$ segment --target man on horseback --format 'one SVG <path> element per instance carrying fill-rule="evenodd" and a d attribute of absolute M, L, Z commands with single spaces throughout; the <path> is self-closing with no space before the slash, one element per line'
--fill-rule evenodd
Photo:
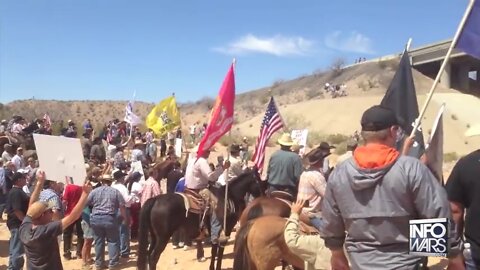
<path fill-rule="evenodd" d="M 308 156 L 309 169 L 303 172 L 300 177 L 297 199 L 309 202 L 309 205 L 303 208 L 303 212 L 307 215 L 310 220 L 310 223 L 319 231 L 321 231 L 322 222 L 321 213 L 321 205 L 324 195 L 327 183 L 322 170 L 323 160 L 328 154 L 319 149 L 315 149 Z"/>
<path fill-rule="evenodd" d="M 208 161 L 211 149 L 209 149 L 204 151 L 202 156 L 198 157 L 197 159 L 193 158 L 190 159 L 186 170 L 185 181 L 186 189 L 193 191 L 201 196 L 207 205 L 206 212 L 210 203 L 218 201 L 214 194 L 209 191 L 208 185 L 217 181 L 218 177 L 222 174 L 225 169 L 229 168 L 231 162 L 225 161 L 222 167 L 217 167 L 213 172 L 210 168 Z M 211 239 L 212 243 L 219 242 L 217 238 L 222 228 L 222 222 L 217 217 L 214 210 L 211 213 Z M 201 224 L 201 231 L 203 228 L 203 224 Z"/>
<path fill-rule="evenodd" d="M 268 192 L 277 191 L 283 191 L 288 193 L 293 197 L 295 197 L 297 193 L 297 188 L 300 176 L 303 171 L 302 159 L 295 153 L 291 152 L 290 148 L 294 143 L 289 133 L 284 133 L 278 141 L 280 145 L 280 149 L 272 155 L 269 162 L 267 174 L 268 188 Z"/>

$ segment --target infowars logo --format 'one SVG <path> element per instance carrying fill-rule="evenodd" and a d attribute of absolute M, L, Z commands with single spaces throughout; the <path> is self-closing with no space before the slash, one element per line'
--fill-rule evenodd
<path fill-rule="evenodd" d="M 432 219 L 410 220 L 409 223 L 410 229 L 409 248 L 410 254 L 425 256 L 435 256 L 439 257 L 441 256 L 446 257 L 448 252 L 448 219 L 444 218 L 439 218 L 437 219 Z"/>

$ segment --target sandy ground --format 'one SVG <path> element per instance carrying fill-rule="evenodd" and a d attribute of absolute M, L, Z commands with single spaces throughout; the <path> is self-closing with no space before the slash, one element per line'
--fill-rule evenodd
<path fill-rule="evenodd" d="M 361 116 L 366 109 L 376 104 L 379 104 L 383 97 L 383 95 L 375 96 L 358 96 L 333 99 L 316 99 L 289 105 L 281 106 L 279 109 L 286 122 L 295 126 L 287 127 L 298 129 L 307 128 L 311 131 L 319 132 L 322 134 L 353 134 L 355 130 L 361 130 L 360 123 Z M 476 149 L 480 144 L 480 137 L 465 138 L 464 134 L 468 127 L 480 123 L 478 116 L 478 108 L 480 108 L 480 99 L 469 95 L 458 93 L 438 93 L 433 96 L 432 101 L 427 109 L 422 125 L 425 141 L 427 141 L 429 136 L 429 132 L 432 128 L 433 122 L 442 103 L 447 103 L 446 111 L 444 114 L 444 153 L 456 152 L 460 155 L 464 155 Z M 261 122 L 263 115 L 258 115 L 234 127 L 239 129 L 242 134 L 249 136 L 258 136 Z M 426 98 L 426 95 L 418 95 L 418 102 L 420 110 Z M 288 117 L 296 119 L 296 123 L 289 123 Z"/>
<path fill-rule="evenodd" d="M 209 261 L 205 262 L 197 262 L 196 257 L 196 251 L 194 246 L 185 251 L 182 249 L 178 249 L 174 250 L 171 244 L 168 244 L 157 265 L 157 269 L 166 270 L 206 270 L 209 266 Z M 7 268 L 8 260 L 8 240 L 10 236 L 8 229 L 6 226 L 5 221 L 0 221 L 0 270 L 4 270 Z M 232 269 L 233 263 L 233 240 L 235 235 L 233 233 L 230 242 L 225 251 L 222 270 Z M 63 263 L 64 269 L 69 270 L 81 270 L 81 260 L 76 260 L 76 259 L 67 261 L 62 259 Z M 446 263 L 446 259 L 431 258 L 429 262 L 433 270 L 445 269 Z M 134 255 L 129 260 L 123 259 L 121 262 L 121 269 L 133 270 L 136 269 L 136 260 Z M 210 254 L 210 248 L 205 246 L 205 254 L 207 258 Z M 137 243 L 135 242 L 131 244 L 132 250 L 136 251 Z M 279 266 L 277 269 L 281 269 Z"/>

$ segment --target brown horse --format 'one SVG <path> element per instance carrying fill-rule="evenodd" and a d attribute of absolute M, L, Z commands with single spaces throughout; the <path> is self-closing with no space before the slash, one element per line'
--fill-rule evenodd
<path fill-rule="evenodd" d="M 170 160 L 166 160 L 164 161 L 155 163 L 152 168 L 155 172 L 155 180 L 160 183 L 161 180 L 167 178 L 168 174 L 173 170 L 174 166 L 174 165 L 176 161 Z"/>
<path fill-rule="evenodd" d="M 239 220 L 240 226 L 244 226 L 248 221 L 255 219 L 262 216 L 270 216 L 289 217 L 291 209 L 286 203 L 274 198 L 266 197 L 260 197 L 255 199 L 249 204 L 248 204 L 246 208 L 243 212 Z"/>
<path fill-rule="evenodd" d="M 284 230 L 287 219 L 277 216 L 264 216 L 250 221 L 237 232 L 235 243 L 235 253 L 233 270 L 274 270 L 277 265 L 282 261 L 291 265 L 296 269 L 304 269 L 304 264 L 302 259 L 291 252 L 285 242 L 284 235 Z"/>

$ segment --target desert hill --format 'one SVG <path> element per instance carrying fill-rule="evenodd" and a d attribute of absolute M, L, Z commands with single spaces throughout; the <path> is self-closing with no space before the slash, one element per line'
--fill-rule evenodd
<path fill-rule="evenodd" d="M 337 133 L 348 136 L 359 129 L 358 123 L 362 112 L 369 106 L 379 103 L 391 80 L 398 64 L 398 59 L 371 61 L 344 68 L 334 64 L 329 70 L 317 72 L 291 80 L 277 80 L 270 86 L 236 95 L 236 121 L 234 127 L 235 137 L 244 136 L 254 137 L 258 135 L 259 127 L 270 95 L 274 96 L 288 128 L 306 128 L 310 130 L 311 144 L 315 144 L 324 136 Z M 123 119 L 126 101 L 92 101 L 88 100 L 74 101 L 34 100 L 30 99 L 13 102 L 0 106 L 0 117 L 7 118 L 14 114 L 20 114 L 30 119 L 42 116 L 47 111 L 54 122 L 71 119 L 78 123 L 88 118 L 98 127 L 114 118 Z M 478 108 L 480 103 L 478 98 L 439 86 L 424 121 L 424 132 L 426 139 L 437 110 L 442 102 L 448 100 L 445 122 L 446 136 L 446 152 L 455 152 L 462 154 L 469 152 L 479 141 L 464 138 L 463 133 L 467 127 L 478 121 L 465 105 L 468 103 L 470 108 Z M 194 103 L 179 104 L 184 129 L 194 122 L 207 123 L 209 112 L 214 102 L 214 97 L 206 97 Z M 414 78 L 420 107 L 432 83 L 431 79 L 413 69 Z M 332 98 L 323 91 L 326 82 L 333 84 L 343 84 L 347 86 L 348 97 Z M 136 101 L 134 111 L 144 119 L 155 103 L 137 102 Z"/>

